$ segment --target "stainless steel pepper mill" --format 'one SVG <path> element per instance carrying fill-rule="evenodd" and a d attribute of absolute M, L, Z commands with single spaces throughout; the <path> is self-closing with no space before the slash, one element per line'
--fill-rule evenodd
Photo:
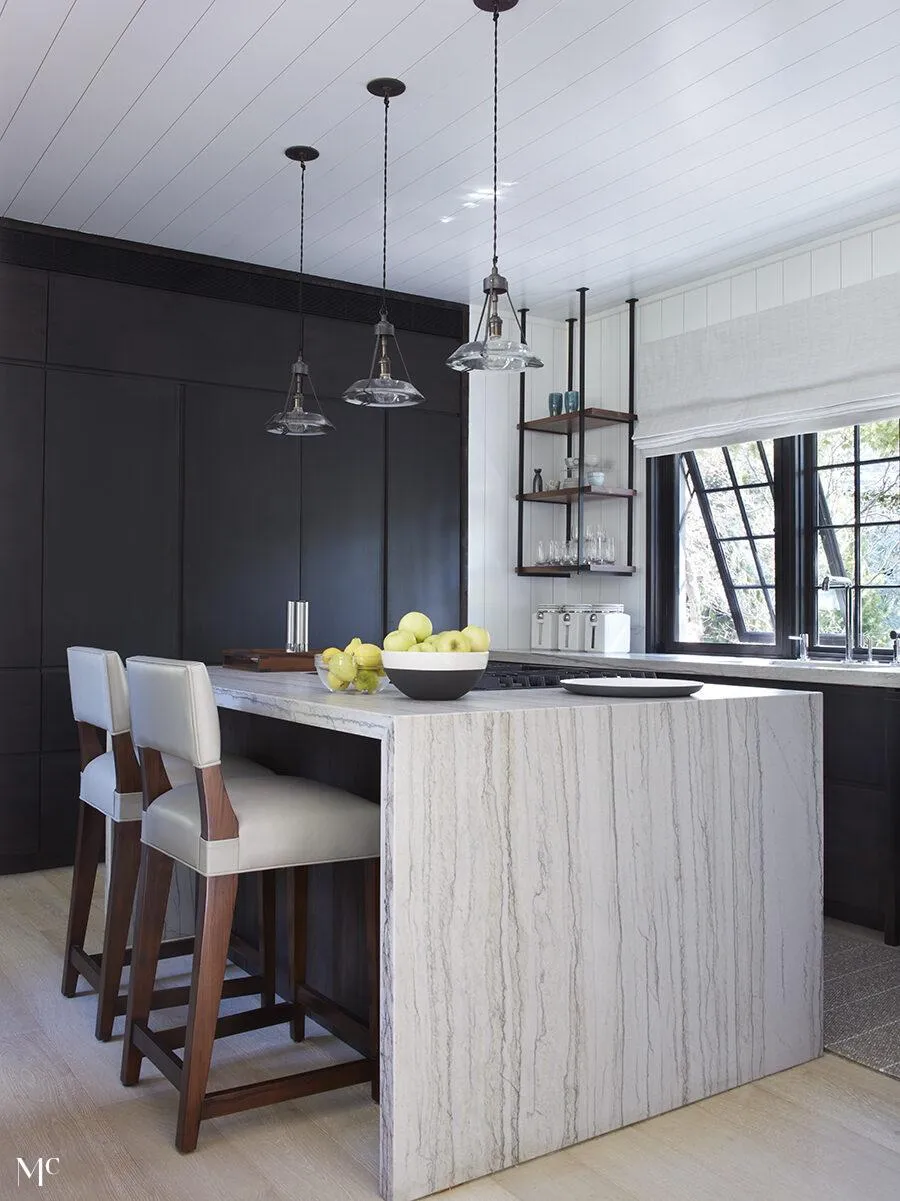
<path fill-rule="evenodd" d="M 287 627 L 286 652 L 308 652 L 308 602 L 301 600 L 292 600 L 287 602 Z"/>

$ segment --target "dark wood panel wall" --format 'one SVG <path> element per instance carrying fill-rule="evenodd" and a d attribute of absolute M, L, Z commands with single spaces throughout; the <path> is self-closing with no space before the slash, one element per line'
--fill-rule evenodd
<path fill-rule="evenodd" d="M 296 275 L 0 220 L 0 873 L 69 862 L 74 832 L 77 761 L 65 666 L 66 646 L 78 643 L 217 662 L 225 646 L 281 644 L 286 600 L 300 596 L 310 601 L 312 642 L 341 644 L 355 634 L 376 640 L 409 608 L 426 609 L 442 626 L 465 622 L 464 549 L 466 418 L 465 382 L 443 363 L 468 332 L 465 306 L 401 295 L 391 298 L 391 311 L 412 377 L 426 397 L 426 406 L 388 415 L 343 404 L 339 394 L 369 368 L 379 294 L 370 289 L 315 278 L 305 282 L 306 354 L 323 406 L 337 429 L 325 439 L 277 439 L 263 432 L 266 418 L 281 406 L 298 340 Z"/>

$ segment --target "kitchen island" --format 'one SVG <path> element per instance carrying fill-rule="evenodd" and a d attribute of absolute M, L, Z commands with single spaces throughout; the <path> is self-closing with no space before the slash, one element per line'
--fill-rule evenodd
<path fill-rule="evenodd" d="M 709 685 L 691 699 L 619 700 L 570 695 L 557 689 L 471 694 L 458 702 L 414 703 L 390 688 L 376 697 L 327 693 L 313 676 L 210 671 L 218 706 L 380 743 L 382 827 L 382 989 L 381 1194 L 390 1201 L 409 1201 L 814 1058 L 822 1051 L 822 881 L 821 698 L 815 694 Z"/>

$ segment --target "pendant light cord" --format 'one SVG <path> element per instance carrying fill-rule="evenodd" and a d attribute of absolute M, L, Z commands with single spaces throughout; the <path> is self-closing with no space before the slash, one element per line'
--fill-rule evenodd
<path fill-rule="evenodd" d="M 382 320 L 386 319 L 387 313 L 386 290 L 387 231 L 388 185 L 388 118 L 390 97 L 384 96 L 384 143 L 383 166 L 383 243 L 382 266 L 382 299 L 381 312 Z"/>
<path fill-rule="evenodd" d="M 299 248 L 299 271 L 298 304 L 300 331 L 300 358 L 303 359 L 304 349 L 304 327 L 303 285 L 304 251 L 305 209 L 305 179 L 306 163 L 301 161 L 300 237 Z"/>
<path fill-rule="evenodd" d="M 497 230 L 498 226 L 497 212 L 498 206 L 498 46 L 499 4 L 498 0 L 494 0 L 494 11 L 493 15 L 494 31 L 493 63 L 494 69 L 493 112 L 493 268 L 497 267 L 498 260 L 497 249 L 498 234 Z"/>

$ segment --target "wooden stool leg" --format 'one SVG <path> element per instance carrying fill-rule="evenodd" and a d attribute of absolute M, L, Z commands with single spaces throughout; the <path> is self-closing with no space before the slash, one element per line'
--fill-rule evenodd
<path fill-rule="evenodd" d="M 79 808 L 74 867 L 65 949 L 64 965 L 61 989 L 64 996 L 71 997 L 75 995 L 79 973 L 71 962 L 71 953 L 73 948 L 83 949 L 99 862 L 103 847 L 105 834 L 105 818 L 100 812 L 82 800 Z"/>
<path fill-rule="evenodd" d="M 135 940 L 133 949 L 126 1018 L 121 1077 L 122 1084 L 129 1086 L 137 1083 L 143 1056 L 134 1044 L 133 1031 L 136 1023 L 146 1023 L 149 1017 L 174 863 L 169 857 L 144 844 L 141 849 L 141 857 L 135 923 Z"/>
<path fill-rule="evenodd" d="M 260 1000 L 262 1008 L 276 1003 L 276 877 L 273 871 L 258 873 L 258 941 L 260 956 L 260 971 L 263 981 L 263 987 L 260 994 Z"/>
<path fill-rule="evenodd" d="M 176 1135 L 176 1148 L 183 1153 L 196 1149 L 213 1048 L 229 945 L 237 887 L 237 875 L 201 878 L 191 989 Z"/>
<path fill-rule="evenodd" d="M 109 885 L 100 978 L 95 1034 L 98 1040 L 107 1042 L 111 1039 L 134 902 L 140 863 L 141 841 L 141 824 L 137 821 L 112 823 L 111 845 L 108 852 Z"/>
<path fill-rule="evenodd" d="M 378 1102 L 380 1097 L 380 859 L 370 859 L 365 862 L 365 926 L 369 984 L 369 1016 L 370 1056 L 373 1062 L 373 1074 L 371 1084 L 371 1094 L 374 1101 Z"/>
<path fill-rule="evenodd" d="M 290 1036 L 294 1042 L 304 1041 L 305 1033 L 306 1010 L 297 1002 L 297 986 L 306 983 L 307 961 L 308 897 L 308 867 L 301 866 L 288 869 L 288 915 L 290 999 L 294 1005 L 293 1014 L 290 1023 Z"/>

